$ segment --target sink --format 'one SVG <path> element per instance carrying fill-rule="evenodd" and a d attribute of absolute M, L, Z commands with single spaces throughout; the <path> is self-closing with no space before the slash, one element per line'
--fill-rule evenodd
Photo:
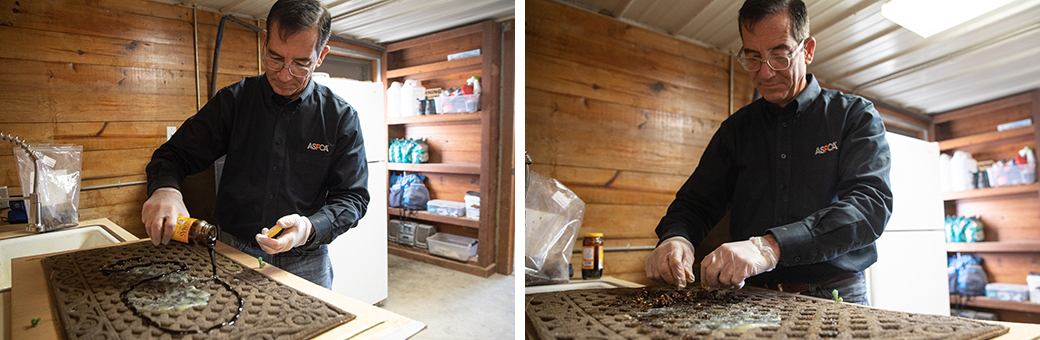
<path fill-rule="evenodd" d="M 8 291 L 12 285 L 11 264 L 11 258 L 38 255 L 118 243 L 117 239 L 99 226 L 88 226 L 12 238 L 0 240 L 0 291 Z"/>

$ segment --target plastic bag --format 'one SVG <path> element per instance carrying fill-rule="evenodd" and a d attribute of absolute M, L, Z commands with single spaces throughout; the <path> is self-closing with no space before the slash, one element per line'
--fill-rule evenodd
<path fill-rule="evenodd" d="M 429 148 L 425 138 L 420 138 L 416 139 L 392 139 L 389 146 L 389 161 L 393 163 L 411 163 L 416 164 L 421 163 L 425 163 L 429 161 Z"/>
<path fill-rule="evenodd" d="M 405 187 L 403 194 L 403 204 L 405 208 L 412 210 L 426 210 L 428 201 L 430 200 L 429 192 L 425 185 L 420 181 L 409 183 L 407 187 Z"/>
<path fill-rule="evenodd" d="M 30 146 L 44 156 L 36 162 L 40 172 L 39 197 L 41 208 L 40 224 L 47 230 L 78 225 L 78 209 L 81 180 L 82 146 L 69 144 L 41 144 Z M 13 151 L 16 156 L 23 195 L 27 197 L 32 193 L 35 178 L 33 163 L 24 150 L 16 146 Z"/>
<path fill-rule="evenodd" d="M 530 172 L 527 182 L 526 199 L 525 276 L 525 286 L 560 283 L 569 282 L 569 262 L 576 237 L 582 222 L 585 203 L 571 191 L 556 180 L 544 177 L 534 172 Z"/>
<path fill-rule="evenodd" d="M 959 253 L 948 259 L 948 272 L 950 284 L 950 294 L 966 296 L 980 296 L 985 295 L 985 287 L 988 282 L 988 277 L 982 266 L 982 259 L 972 255 L 963 255 Z"/>
<path fill-rule="evenodd" d="M 404 173 L 400 174 L 395 174 L 391 175 L 390 180 L 391 186 L 389 190 L 388 201 L 388 206 L 396 208 L 407 208 L 415 210 L 426 210 L 425 200 L 420 208 L 412 208 L 406 204 L 412 202 L 414 207 L 421 199 L 421 192 L 425 191 L 426 200 L 429 200 L 429 192 L 422 183 L 426 177 L 419 174 L 411 174 Z M 417 187 L 409 190 L 411 183 L 419 183 L 422 187 L 421 189 Z M 412 194 L 410 199 L 408 194 Z"/>

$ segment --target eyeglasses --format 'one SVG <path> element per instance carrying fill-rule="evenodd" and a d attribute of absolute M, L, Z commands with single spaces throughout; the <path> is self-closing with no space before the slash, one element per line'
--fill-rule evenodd
<path fill-rule="evenodd" d="M 268 72 L 277 72 L 288 66 L 289 72 L 293 77 L 303 78 L 309 75 L 313 68 L 313 66 L 305 66 L 291 63 L 284 63 L 274 59 L 269 56 L 265 55 L 262 57 L 265 67 Z"/>
<path fill-rule="evenodd" d="M 750 57 L 744 56 L 743 50 L 738 57 L 737 55 L 737 60 L 745 70 L 751 72 L 758 71 L 761 69 L 761 65 L 764 61 L 773 71 L 782 71 L 788 69 L 791 65 L 791 60 L 793 56 L 803 49 L 805 40 L 802 40 L 794 51 L 785 55 L 773 55 L 765 59 L 758 57 Z"/>

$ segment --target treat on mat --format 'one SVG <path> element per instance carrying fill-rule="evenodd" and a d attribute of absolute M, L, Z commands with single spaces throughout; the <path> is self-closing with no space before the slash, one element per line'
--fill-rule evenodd
<path fill-rule="evenodd" d="M 1009 332 L 1006 326 L 955 317 L 918 314 L 892 311 L 754 288 L 738 290 L 707 290 L 691 284 L 684 290 L 668 287 L 623 288 L 579 290 L 530 294 L 525 297 L 526 333 L 529 339 L 768 339 L 826 338 L 849 339 L 989 339 Z"/>

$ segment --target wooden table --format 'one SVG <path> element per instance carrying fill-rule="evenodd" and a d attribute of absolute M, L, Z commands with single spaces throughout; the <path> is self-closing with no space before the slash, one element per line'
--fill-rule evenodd
<path fill-rule="evenodd" d="M 425 324 L 336 293 L 270 265 L 266 265 L 263 269 L 259 269 L 256 259 L 225 244 L 218 242 L 216 251 L 238 262 L 243 266 L 256 270 L 284 284 L 323 300 L 357 316 L 354 320 L 319 335 L 314 339 L 406 339 L 426 328 Z M 51 291 L 45 276 L 41 259 L 58 253 L 18 258 L 12 260 L 11 329 L 12 339 L 63 339 L 64 335 Z M 31 318 L 42 318 L 37 327 L 30 327 Z M 98 247 L 100 248 L 127 244 L 127 243 Z M 131 242 L 151 242 L 145 239 Z"/>

